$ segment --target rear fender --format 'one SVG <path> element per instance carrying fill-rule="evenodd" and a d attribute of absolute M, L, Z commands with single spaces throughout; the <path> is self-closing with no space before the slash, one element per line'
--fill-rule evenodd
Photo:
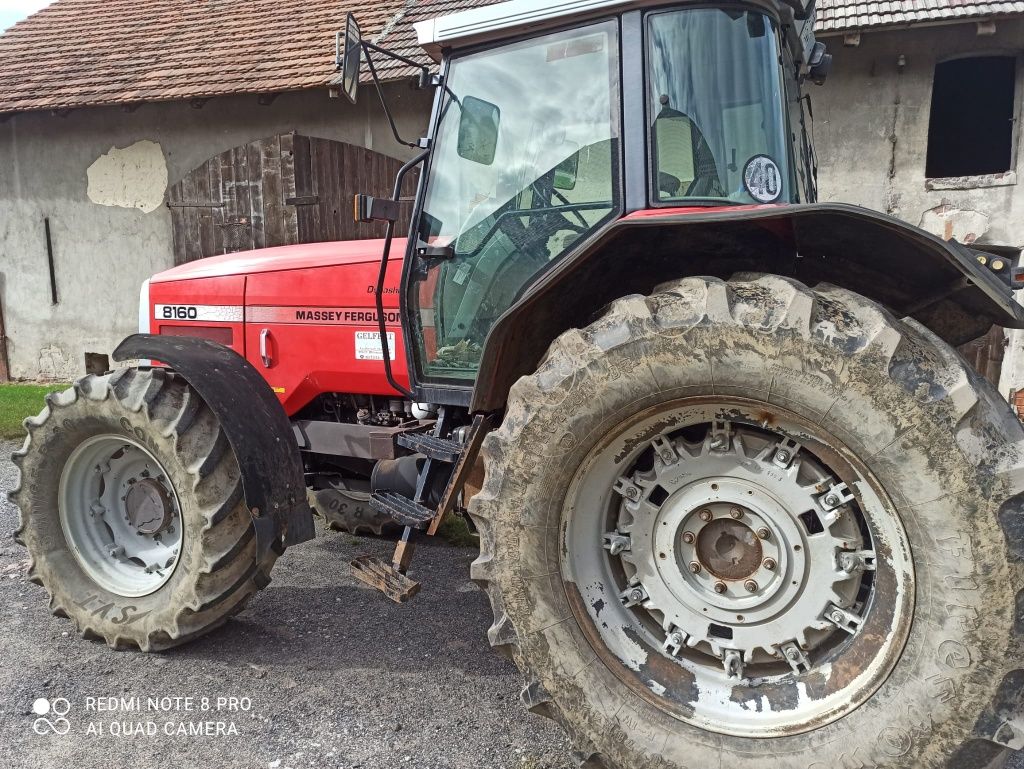
<path fill-rule="evenodd" d="M 194 388 L 217 417 L 239 464 L 243 491 L 256 531 L 260 559 L 277 544 L 292 545 L 314 538 L 313 514 L 307 502 L 302 462 L 289 420 L 269 385 L 251 364 L 228 347 L 200 338 L 136 334 L 124 339 L 111 355 L 115 361 L 156 359 L 168 365 Z"/>
<path fill-rule="evenodd" d="M 471 407 L 475 412 L 503 409 L 509 388 L 521 376 L 534 371 L 550 343 L 564 330 L 588 324 L 609 302 L 628 294 L 650 294 L 661 282 L 691 276 L 716 276 L 725 279 L 738 272 L 766 272 L 794 278 L 810 285 L 825 282 L 846 288 L 884 305 L 898 317 L 913 317 L 953 346 L 977 338 L 993 325 L 1024 328 L 1024 309 L 1015 302 L 1008 287 L 978 262 L 971 250 L 955 242 L 947 242 L 895 218 L 860 207 L 843 204 L 808 204 L 779 206 L 748 206 L 725 209 L 657 209 L 633 213 L 605 227 L 543 275 L 494 325 L 485 343 Z"/>

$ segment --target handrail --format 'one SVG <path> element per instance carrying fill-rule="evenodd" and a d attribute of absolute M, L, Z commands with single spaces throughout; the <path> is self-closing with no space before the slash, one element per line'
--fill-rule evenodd
<path fill-rule="evenodd" d="M 415 396 L 410 390 L 398 383 L 394 377 L 392 370 L 383 303 L 383 292 L 390 252 L 394 234 L 395 220 L 389 219 L 386 226 L 386 231 L 375 293 L 375 299 L 382 354 L 386 377 L 390 385 L 398 392 L 411 400 L 415 400 Z M 424 150 L 402 165 L 397 174 L 392 197 L 395 201 L 399 200 L 405 177 L 413 168 L 423 162 L 430 155 L 429 150 Z"/>

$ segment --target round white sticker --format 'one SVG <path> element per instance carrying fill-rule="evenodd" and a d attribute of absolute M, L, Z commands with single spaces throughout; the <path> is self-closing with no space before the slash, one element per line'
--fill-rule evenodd
<path fill-rule="evenodd" d="M 744 167 L 743 178 L 744 185 L 749 194 L 757 201 L 763 203 L 770 203 L 775 201 L 780 197 L 782 190 L 782 178 L 777 164 L 769 157 L 765 155 L 756 155 L 750 159 Z"/>

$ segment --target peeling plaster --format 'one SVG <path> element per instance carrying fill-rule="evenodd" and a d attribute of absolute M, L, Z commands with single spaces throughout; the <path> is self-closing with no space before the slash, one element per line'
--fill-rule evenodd
<path fill-rule="evenodd" d="M 100 156 L 88 169 L 88 199 L 99 205 L 135 209 L 150 213 L 162 205 L 168 184 L 168 171 L 162 148 L 158 143 L 144 140 L 123 148 L 112 147 L 106 154 Z"/>
<path fill-rule="evenodd" d="M 51 379 L 66 378 L 67 372 L 74 370 L 73 364 L 69 355 L 59 346 L 52 344 L 41 349 L 38 358 L 38 376 L 43 379 Z"/>
<path fill-rule="evenodd" d="M 948 241 L 954 239 L 963 244 L 971 244 L 983 236 L 989 230 L 989 215 L 983 212 L 970 209 L 961 209 L 946 202 L 923 213 L 919 225 L 923 229 Z"/>

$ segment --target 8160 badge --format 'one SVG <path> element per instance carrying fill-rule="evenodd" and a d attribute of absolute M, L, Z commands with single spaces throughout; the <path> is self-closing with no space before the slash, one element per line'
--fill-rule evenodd
<path fill-rule="evenodd" d="M 160 321 L 201 321 L 224 322 L 243 322 L 243 308 L 239 305 L 196 305 L 174 304 L 155 304 L 154 309 L 154 319 Z"/>

